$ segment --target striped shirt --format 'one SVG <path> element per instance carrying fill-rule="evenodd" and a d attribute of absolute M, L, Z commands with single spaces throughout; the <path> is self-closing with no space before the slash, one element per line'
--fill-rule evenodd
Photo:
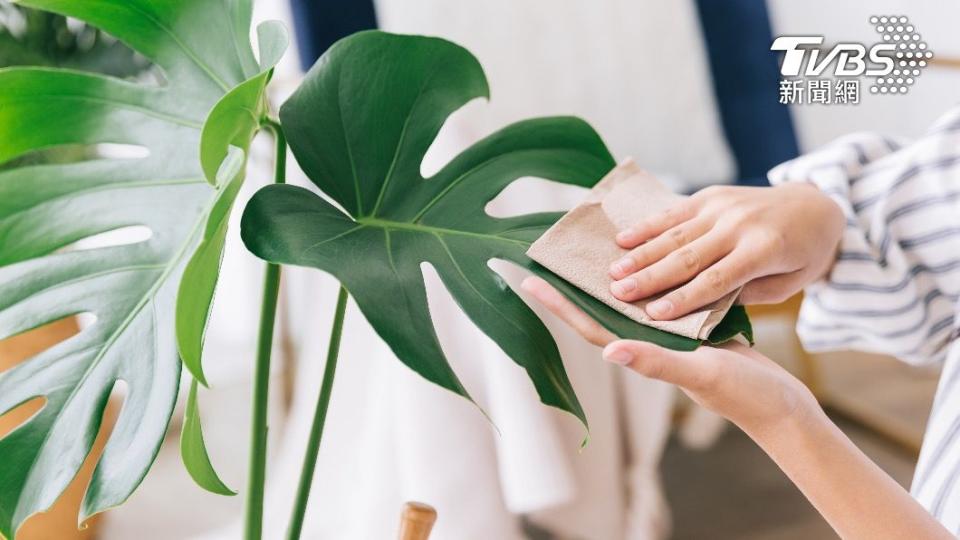
<path fill-rule="evenodd" d="M 853 134 L 840 139 L 822 149 L 780 165 L 768 174 L 773 184 L 802 180 L 814 183 L 842 207 L 848 220 L 835 264 L 828 277 L 808 287 L 798 323 L 798 332 L 806 348 L 813 351 L 856 349 L 892 355 L 912 364 L 944 363 L 911 490 L 913 495 L 954 534 L 960 534 L 960 342 L 957 337 L 960 290 L 960 106 L 943 116 L 925 135 L 911 143 L 871 133 Z"/>

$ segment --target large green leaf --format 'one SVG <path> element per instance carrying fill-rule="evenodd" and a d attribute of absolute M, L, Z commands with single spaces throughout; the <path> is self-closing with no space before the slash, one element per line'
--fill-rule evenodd
<path fill-rule="evenodd" d="M 197 281 L 176 311 L 201 329 L 180 343 L 199 378 L 199 346 L 219 263 L 226 218 L 243 177 L 242 158 L 264 110 L 263 89 L 287 39 L 275 22 L 260 26 L 260 64 L 250 47 L 251 0 L 196 1 L 192 0 L 22 0 L 22 4 L 80 19 L 113 35 L 155 63 L 164 72 L 164 85 L 137 84 L 97 74 L 42 68 L 0 69 L 0 162 L 57 145 L 111 143 L 141 146 L 149 156 L 27 166 L 0 171 L 0 339 L 83 312 L 96 318 L 78 334 L 0 375 L 0 414 L 36 397 L 45 400 L 42 410 L 0 441 L 0 533 L 10 538 L 27 517 L 50 506 L 74 476 L 92 446 L 108 396 L 119 382 L 125 389 L 123 408 L 94 472 L 82 504 L 80 520 L 125 501 L 145 475 L 163 439 L 177 394 L 181 371 L 173 320 L 178 288 L 187 262 Z M 130 244 L 78 250 L 63 249 L 81 239 L 131 226 L 148 227 L 150 238 Z"/>
<path fill-rule="evenodd" d="M 581 120 L 568 117 L 535 119 L 513 124 L 470 147 L 429 179 L 420 174 L 422 158 L 449 114 L 473 98 L 489 96 L 482 67 L 466 49 L 437 38 L 366 32 L 341 40 L 328 51 L 281 110 L 281 120 L 295 156 L 311 180 L 343 210 L 305 189 L 291 186 L 272 186 L 262 189 L 246 207 L 241 234 L 249 250 L 271 262 L 318 267 L 336 276 L 348 289 L 373 327 L 405 364 L 429 380 L 463 396 L 470 397 L 444 357 L 431 321 L 420 264 L 431 263 L 465 314 L 527 372 L 543 402 L 586 419 L 565 372 L 556 345 L 540 320 L 488 265 L 491 259 L 507 260 L 543 276 L 609 328 L 623 336 L 653 341 L 675 348 L 695 348 L 699 342 L 638 325 L 566 283 L 525 256 L 526 248 L 560 216 L 553 212 L 494 219 L 483 210 L 486 204 L 514 180 L 528 175 L 581 186 L 593 186 L 615 163 L 595 130 Z"/>

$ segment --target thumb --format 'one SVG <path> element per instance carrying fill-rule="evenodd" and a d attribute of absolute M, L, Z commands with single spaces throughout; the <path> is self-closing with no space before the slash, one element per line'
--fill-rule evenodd
<path fill-rule="evenodd" d="M 620 340 L 607 345 L 602 352 L 605 360 L 624 366 L 644 376 L 693 390 L 703 389 L 712 384 L 718 374 L 717 351 L 708 347 L 701 347 L 695 351 L 681 352 L 670 350 L 647 342 Z"/>

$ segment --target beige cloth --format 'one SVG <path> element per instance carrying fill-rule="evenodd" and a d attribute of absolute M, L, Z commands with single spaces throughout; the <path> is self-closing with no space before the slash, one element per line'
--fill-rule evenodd
<path fill-rule="evenodd" d="M 739 293 L 735 291 L 700 310 L 671 321 L 657 321 L 650 318 L 645 311 L 646 304 L 662 295 L 656 296 L 630 303 L 616 299 L 610 291 L 609 266 L 629 251 L 617 246 L 614 238 L 616 234 L 650 215 L 664 210 L 683 198 L 672 192 L 657 179 L 639 167 L 631 158 L 614 169 L 592 189 L 587 198 L 564 216 L 533 244 L 527 253 L 530 257 L 569 282 L 639 323 L 694 339 L 706 339 L 730 308 Z"/>

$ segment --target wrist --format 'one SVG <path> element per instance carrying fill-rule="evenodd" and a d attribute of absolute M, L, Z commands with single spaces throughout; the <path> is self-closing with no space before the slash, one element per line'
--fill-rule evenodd
<path fill-rule="evenodd" d="M 768 453 L 776 453 L 779 449 L 794 447 L 798 444 L 816 438 L 823 430 L 825 426 L 833 425 L 813 395 L 806 387 L 801 387 L 794 396 L 788 398 L 792 403 L 788 413 L 758 425 L 745 427 L 741 426 L 750 438 Z"/>
<path fill-rule="evenodd" d="M 846 225 L 844 206 L 833 196 L 826 193 L 815 183 L 806 181 L 781 184 L 775 188 L 784 190 L 782 197 L 794 197 L 798 200 L 802 200 L 803 216 L 805 216 L 808 231 L 812 232 L 812 241 L 807 244 L 808 264 L 807 283 L 827 278 L 829 276 L 840 250 L 842 238 Z"/>

